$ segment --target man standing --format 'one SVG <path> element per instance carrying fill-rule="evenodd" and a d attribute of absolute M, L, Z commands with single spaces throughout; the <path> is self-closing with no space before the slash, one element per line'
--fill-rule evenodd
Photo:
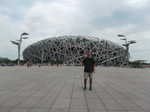
<path fill-rule="evenodd" d="M 95 62 L 91 54 L 92 53 L 87 53 L 85 58 L 82 63 L 83 63 L 84 69 L 84 90 L 86 90 L 87 80 L 89 77 L 89 90 L 92 90 L 92 81 L 93 73 L 95 70 Z"/>

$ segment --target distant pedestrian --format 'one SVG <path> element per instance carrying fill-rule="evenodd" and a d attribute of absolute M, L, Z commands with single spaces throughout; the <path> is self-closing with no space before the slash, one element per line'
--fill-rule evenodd
<path fill-rule="evenodd" d="M 27 67 L 31 67 L 32 65 L 32 61 L 30 59 L 27 63 Z"/>
<path fill-rule="evenodd" d="M 95 62 L 94 58 L 93 58 L 91 53 L 87 53 L 85 56 L 85 57 L 82 63 L 83 63 L 84 69 L 84 90 L 86 90 L 87 82 L 88 77 L 89 79 L 89 90 L 92 90 L 92 84 L 93 72 L 95 72 Z"/>
<path fill-rule="evenodd" d="M 27 64 L 27 67 L 30 67 L 30 64 L 28 60 L 26 64 Z"/>

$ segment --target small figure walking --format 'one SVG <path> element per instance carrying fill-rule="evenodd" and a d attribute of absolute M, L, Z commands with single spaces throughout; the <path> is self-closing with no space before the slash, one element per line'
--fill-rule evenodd
<path fill-rule="evenodd" d="M 91 53 L 87 53 L 85 58 L 82 63 L 83 63 L 84 69 L 84 90 L 86 90 L 87 80 L 89 77 L 89 90 L 92 90 L 92 84 L 93 72 L 95 72 L 95 62 L 94 58 L 93 58 Z"/>

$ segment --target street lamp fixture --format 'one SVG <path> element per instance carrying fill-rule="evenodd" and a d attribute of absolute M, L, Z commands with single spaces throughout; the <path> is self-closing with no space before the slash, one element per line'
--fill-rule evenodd
<path fill-rule="evenodd" d="M 132 41 L 127 41 L 131 44 L 133 44 L 137 42 L 134 40 L 130 40 Z"/>
<path fill-rule="evenodd" d="M 21 39 L 28 39 L 30 37 L 24 37 Z"/>
<path fill-rule="evenodd" d="M 119 34 L 116 36 L 121 37 L 125 37 L 125 35 Z"/>
<path fill-rule="evenodd" d="M 128 40 L 125 38 L 121 38 L 121 40 Z"/>
<path fill-rule="evenodd" d="M 21 33 L 20 38 L 21 39 L 14 41 L 12 41 L 10 42 L 18 47 L 18 66 L 20 63 L 20 56 L 21 46 L 23 39 L 28 39 L 30 37 L 24 37 L 26 36 L 30 35 L 29 34 L 25 32 L 23 33 Z"/>
<path fill-rule="evenodd" d="M 25 32 L 21 34 L 21 36 L 24 35 L 29 35 L 29 34 Z"/>

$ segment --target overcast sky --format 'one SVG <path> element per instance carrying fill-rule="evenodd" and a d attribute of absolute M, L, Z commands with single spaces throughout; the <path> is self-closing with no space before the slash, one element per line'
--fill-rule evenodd
<path fill-rule="evenodd" d="M 113 41 L 121 45 L 123 43 L 116 34 L 122 34 L 126 35 L 127 39 L 132 40 L 136 40 L 137 42 L 136 44 L 132 45 L 130 50 L 131 54 L 131 59 L 134 60 L 139 59 L 150 60 L 150 12 L 149 14 L 150 8 L 150 0 L 0 0 L 0 57 L 8 57 L 12 59 L 16 59 L 17 55 L 17 51 L 16 47 L 10 43 L 10 40 L 15 40 L 19 39 L 19 35 L 23 32 L 26 32 L 30 34 L 30 38 L 23 42 L 22 50 L 32 43 L 42 39 L 55 36 L 70 35 L 74 35 L 93 36 Z"/>

